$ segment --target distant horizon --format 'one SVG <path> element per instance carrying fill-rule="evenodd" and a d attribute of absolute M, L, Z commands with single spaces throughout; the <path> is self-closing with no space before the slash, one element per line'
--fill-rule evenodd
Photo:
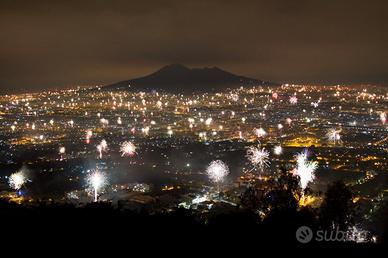
<path fill-rule="evenodd" d="M 34 93 L 55 90 L 57 91 L 69 89 L 74 89 L 78 87 L 86 88 L 93 87 L 101 86 L 105 86 L 122 81 L 135 79 L 147 76 L 165 67 L 172 65 L 181 65 L 190 69 L 216 68 L 229 72 L 234 73 L 233 71 L 227 70 L 222 67 L 214 65 L 194 66 L 190 66 L 185 64 L 179 63 L 170 63 L 160 67 L 152 71 L 147 72 L 144 74 L 140 74 L 132 78 L 124 78 L 111 81 L 107 82 L 86 83 L 75 83 L 66 85 L 56 86 L 49 86 L 45 88 L 41 89 L 28 89 L 28 87 L 17 87 L 17 86 L 9 88 L 0 88 L 0 95 L 7 95 L 29 93 Z M 334 82 L 327 83 L 323 82 L 285 82 L 271 81 L 271 82 L 280 84 L 282 85 L 287 84 L 317 86 L 327 86 L 344 85 L 351 86 L 370 85 L 377 86 L 386 87 L 388 84 L 387 82 L 342 82 L 338 83 Z M 266 81 L 270 81 L 263 78 L 250 78 L 260 80 Z M 250 77 L 249 75 L 241 74 L 236 75 Z"/>
<path fill-rule="evenodd" d="M 163 68 L 173 65 L 180 65 L 186 67 L 190 69 L 218 68 L 224 71 L 233 73 L 233 71 L 223 69 L 223 67 L 207 65 L 205 66 L 190 66 L 180 63 L 171 63 L 160 67 L 154 71 L 150 71 L 145 74 L 141 74 L 133 78 L 121 79 L 105 83 L 93 83 L 89 84 L 83 83 L 77 84 L 77 83 L 66 85 L 49 87 L 42 89 L 30 89 L 16 86 L 17 90 L 13 91 L 9 89 L 0 89 L 0 94 L 5 95 L 22 94 L 35 93 L 49 91 L 57 91 L 75 89 L 78 87 L 84 88 L 99 87 L 103 87 L 115 83 L 122 81 L 135 79 L 147 76 Z M 318 86 L 334 86 L 338 85 L 347 86 L 356 86 L 367 85 L 385 87 L 388 85 L 388 83 L 359 82 L 326 83 L 306 82 L 302 83 L 290 82 L 272 82 L 282 85 L 286 84 L 295 85 Z M 265 81 L 269 81 L 262 78 L 251 78 Z M 241 74 L 236 74 L 243 77 L 247 75 Z M 15 87 L 12 88 L 15 89 Z"/>

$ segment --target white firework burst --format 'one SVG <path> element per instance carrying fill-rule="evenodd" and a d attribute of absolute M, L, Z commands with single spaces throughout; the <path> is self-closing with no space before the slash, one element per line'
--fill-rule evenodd
<path fill-rule="evenodd" d="M 93 136 L 93 132 L 90 130 L 89 129 L 86 133 L 86 143 L 89 144 L 90 142 L 91 137 Z"/>
<path fill-rule="evenodd" d="M 107 140 L 102 140 L 100 144 L 97 147 L 97 151 L 98 149 L 100 160 L 102 157 L 103 152 L 107 151 L 108 145 L 106 141 Z"/>
<path fill-rule="evenodd" d="M 122 154 L 122 156 L 131 156 L 135 155 L 136 151 L 136 147 L 133 143 L 129 141 L 124 141 L 126 142 L 123 142 L 121 146 L 120 151 Z"/>
<path fill-rule="evenodd" d="M 380 119 L 383 124 L 385 124 L 387 120 L 387 116 L 386 112 L 381 112 L 380 115 Z"/>
<path fill-rule="evenodd" d="M 247 151 L 247 155 L 246 155 L 248 159 L 254 167 L 255 168 L 259 167 L 261 171 L 265 171 L 263 170 L 270 165 L 269 157 L 269 153 L 265 148 L 261 148 L 259 144 L 258 147 L 249 147 Z"/>
<path fill-rule="evenodd" d="M 9 180 L 9 186 L 14 189 L 17 190 L 18 190 L 24 185 L 27 180 L 23 172 L 21 170 L 20 172 L 14 173 L 10 175 Z"/>
<path fill-rule="evenodd" d="M 60 160 L 62 161 L 64 158 L 64 156 L 66 152 L 66 148 L 62 146 L 62 147 L 59 148 Z"/>
<path fill-rule="evenodd" d="M 103 139 L 100 144 L 101 144 L 102 149 L 105 150 L 107 149 L 108 145 L 106 140 L 104 139 Z"/>
<path fill-rule="evenodd" d="M 206 170 L 206 172 L 212 182 L 217 183 L 217 184 L 223 182 L 225 178 L 229 173 L 229 169 L 228 167 L 223 161 L 219 160 L 215 160 L 210 163 Z"/>
<path fill-rule="evenodd" d="M 60 147 L 59 149 L 59 153 L 62 155 L 65 154 L 66 151 L 65 147 Z"/>
<path fill-rule="evenodd" d="M 289 102 L 293 105 L 297 104 L 298 100 L 299 99 L 295 96 L 291 96 L 289 100 Z"/>
<path fill-rule="evenodd" d="M 255 129 L 255 132 L 256 136 L 260 138 L 260 137 L 264 137 L 267 133 L 263 128 L 257 128 L 259 129 Z"/>
<path fill-rule="evenodd" d="M 332 128 L 328 129 L 328 130 L 326 134 L 327 139 L 331 142 L 334 143 L 340 143 L 341 141 L 341 137 L 340 132 L 343 130 L 339 129 Z"/>
<path fill-rule="evenodd" d="M 106 175 L 98 171 L 93 171 L 87 178 L 87 186 L 89 190 L 89 191 L 93 192 L 94 197 L 94 201 L 97 202 L 98 198 L 98 192 L 102 189 L 107 185 L 107 180 Z"/>
<path fill-rule="evenodd" d="M 303 190 L 307 187 L 308 183 L 311 182 L 315 179 L 315 172 L 318 166 L 317 162 L 313 161 L 308 161 L 306 153 L 300 153 L 296 155 L 297 166 L 295 170 L 295 175 L 299 176 L 300 180 L 300 185 Z"/>
<path fill-rule="evenodd" d="M 286 121 L 286 122 L 289 126 L 290 124 L 291 126 L 292 120 L 291 118 L 287 118 Z"/>
<path fill-rule="evenodd" d="M 93 136 L 93 131 L 89 130 L 86 132 L 86 138 L 89 139 Z"/>
<path fill-rule="evenodd" d="M 280 146 L 276 146 L 274 149 L 274 154 L 279 156 L 280 155 L 281 155 L 283 151 L 282 146 L 278 145 Z"/>

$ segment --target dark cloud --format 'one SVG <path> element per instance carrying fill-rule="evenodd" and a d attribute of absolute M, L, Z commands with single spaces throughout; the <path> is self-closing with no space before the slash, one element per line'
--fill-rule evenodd
<path fill-rule="evenodd" d="M 0 87 L 12 89 L 20 88 L 35 89 L 80 84 L 105 84 L 146 74 L 168 63 L 181 63 L 191 66 L 219 66 L 236 73 L 279 82 L 313 82 L 320 83 L 365 82 L 388 83 L 388 17 L 385 12 L 388 4 L 385 0 L 321 1 L 308 0 L 240 1 L 190 1 L 178 0 L 166 1 L 62 0 L 1 0 L 0 5 Z"/>

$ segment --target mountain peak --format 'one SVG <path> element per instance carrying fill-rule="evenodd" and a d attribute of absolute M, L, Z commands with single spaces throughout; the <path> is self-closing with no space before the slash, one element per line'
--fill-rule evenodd
<path fill-rule="evenodd" d="M 157 71 L 186 71 L 191 70 L 185 66 L 181 64 L 169 64 L 171 65 L 167 65 L 163 67 L 159 70 Z"/>
<path fill-rule="evenodd" d="M 260 85 L 271 85 L 272 83 L 263 82 L 263 81 L 233 74 L 223 70 L 216 66 L 200 68 L 189 68 L 181 64 L 170 64 L 149 75 L 143 77 L 121 82 L 104 87 L 109 90 L 122 90 L 129 89 L 129 84 L 131 89 L 138 90 L 160 90 L 170 92 L 186 92 L 205 91 L 220 90 L 232 87 Z"/>

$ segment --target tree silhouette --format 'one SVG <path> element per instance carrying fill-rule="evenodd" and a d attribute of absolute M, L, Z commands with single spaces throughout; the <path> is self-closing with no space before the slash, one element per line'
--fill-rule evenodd
<path fill-rule="evenodd" d="M 323 202 L 320 209 L 320 221 L 322 226 L 327 229 L 332 229 L 337 228 L 340 230 L 346 230 L 350 226 L 354 224 L 354 213 L 355 209 L 354 205 L 352 201 L 353 194 L 350 188 L 343 183 L 342 181 L 338 181 L 328 186 Z"/>

